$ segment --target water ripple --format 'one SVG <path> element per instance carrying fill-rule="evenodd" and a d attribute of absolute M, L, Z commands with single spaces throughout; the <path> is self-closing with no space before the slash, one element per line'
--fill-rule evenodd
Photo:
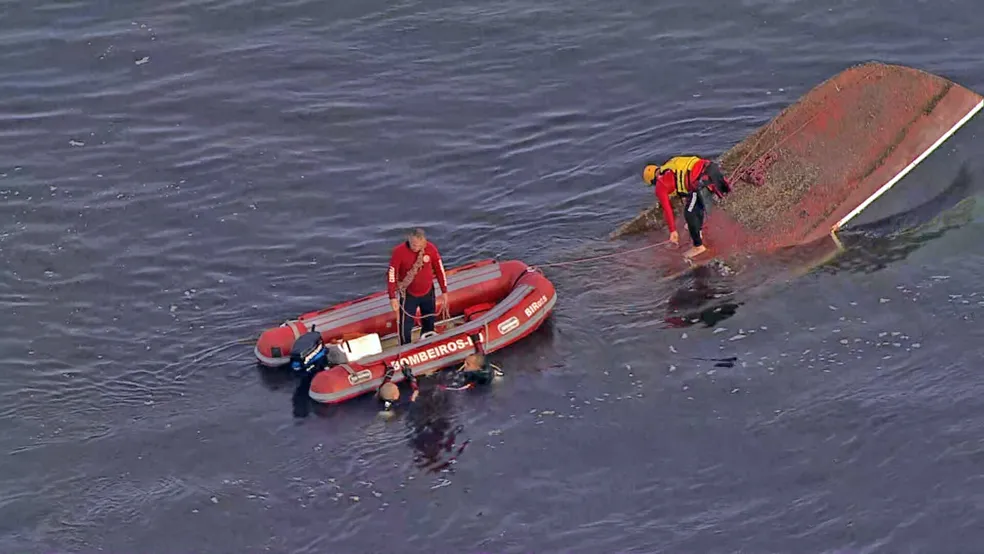
<path fill-rule="evenodd" d="M 221 540 L 224 549 L 377 551 L 398 543 L 463 550 L 762 550 L 764 528 L 779 529 L 764 549 L 821 551 L 938 544 L 957 535 L 973 540 L 975 482 L 965 463 L 980 456 L 973 437 L 980 424 L 975 380 L 977 293 L 979 213 L 913 245 L 889 240 L 892 257 L 850 258 L 789 288 L 778 287 L 767 263 L 744 278 L 658 284 L 660 253 L 646 251 L 614 261 L 546 269 L 563 297 L 550 327 L 499 357 L 508 375 L 487 394 L 461 394 L 430 408 L 445 432 L 429 435 L 422 413 L 379 421 L 369 400 L 294 423 L 290 416 L 291 378 L 254 370 L 251 349 L 256 332 L 304 311 L 382 289 L 389 252 L 409 226 L 424 225 L 450 265 L 490 256 L 545 263 L 610 253 L 622 245 L 603 241 L 611 227 L 653 200 L 638 178 L 642 162 L 684 150 L 721 153 L 819 81 L 852 62 L 877 57 L 910 63 L 975 84 L 978 41 L 967 1 L 941 10 L 922 3 L 906 11 L 823 2 L 745 3 L 740 10 L 679 2 L 643 7 L 624 2 L 457 4 L 434 2 L 326 4 L 297 0 L 257 7 L 241 0 L 184 0 L 169 4 L 140 2 L 110 9 L 81 1 L 6 6 L 0 37 L 0 304 L 8 315 L 0 324 L 6 378 L 0 390 L 1 447 L 11 463 L 0 482 L 2 550 L 146 550 L 149 544 L 190 551 Z M 716 309 L 725 301 L 739 306 L 735 313 L 706 327 L 669 328 L 670 316 Z M 738 360 L 730 369 L 699 360 L 728 355 Z M 467 442 L 454 464 L 430 474 Z M 450 451 L 438 443 L 460 425 Z"/>

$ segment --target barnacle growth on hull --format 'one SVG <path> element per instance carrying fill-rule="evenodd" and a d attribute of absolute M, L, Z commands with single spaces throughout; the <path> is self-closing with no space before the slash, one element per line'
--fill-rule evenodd
<path fill-rule="evenodd" d="M 838 222 L 903 171 L 969 115 L 980 108 L 981 96 L 944 78 L 909 67 L 871 62 L 850 67 L 810 90 L 807 94 L 716 160 L 735 183 L 732 193 L 719 202 L 706 221 L 705 237 L 720 252 L 769 249 L 804 243 L 824 236 Z M 656 203 L 614 231 L 611 238 L 662 228 L 664 224 Z"/>

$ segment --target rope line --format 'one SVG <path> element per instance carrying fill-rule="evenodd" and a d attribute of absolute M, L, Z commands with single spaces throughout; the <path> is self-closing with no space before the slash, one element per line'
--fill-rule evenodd
<path fill-rule="evenodd" d="M 778 123 L 781 116 L 774 119 L 768 124 L 760 137 L 731 173 L 731 175 L 739 179 L 741 178 L 741 172 L 746 170 L 800 132 L 823 112 L 819 109 L 813 116 L 795 130 L 779 137 L 781 139 L 774 144 L 745 167 L 745 163 L 768 133 L 768 130 Z M 865 74 L 855 85 L 859 84 L 869 79 L 875 72 L 877 68 L 870 68 Z M 836 93 L 840 93 L 844 90 L 835 84 Z"/>
<path fill-rule="evenodd" d="M 604 255 L 581 258 L 567 261 L 542 264 L 531 266 L 536 268 L 553 267 L 576 265 L 582 263 L 615 257 L 623 255 L 642 251 L 658 247 L 670 243 L 669 239 L 658 243 Z"/>
<path fill-rule="evenodd" d="M 777 126 L 779 118 L 772 120 L 765 128 L 759 138 L 730 173 L 733 178 L 741 179 L 742 173 L 769 154 L 798 134 L 817 118 L 822 112 L 818 110 L 814 115 L 801 125 L 791 132 L 779 135 L 778 140 L 749 163 L 746 163 L 773 127 Z M 620 256 L 639 252 L 669 244 L 669 239 L 661 242 L 640 247 L 603 255 L 586 257 L 565 261 L 532 265 L 533 268 L 561 267 L 576 265 Z M 404 301 L 402 293 L 398 299 L 397 326 L 398 343 L 404 314 L 412 319 L 417 318 L 416 314 L 411 314 L 404 309 Z M 446 298 L 440 310 L 431 315 L 422 317 L 442 317 L 446 320 L 450 320 L 449 306 Z M 397 348 L 397 358 L 413 343 L 405 345 L 400 343 Z M 867 81 L 875 72 L 875 68 L 871 68 L 858 82 Z M 257 339 L 240 339 L 237 343 L 247 344 Z M 201 356 L 200 360 L 212 356 L 216 352 L 210 352 Z M 836 87 L 836 92 L 840 93 L 843 89 Z M 485 327 L 487 337 L 488 323 Z"/>

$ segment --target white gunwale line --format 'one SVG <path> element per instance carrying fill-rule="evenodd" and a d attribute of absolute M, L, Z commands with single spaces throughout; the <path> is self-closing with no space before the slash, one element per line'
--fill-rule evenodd
<path fill-rule="evenodd" d="M 881 195 L 885 193 L 949 138 L 978 112 L 984 107 L 984 99 L 975 106 L 960 120 L 925 151 L 894 177 L 858 206 L 833 226 L 831 230 L 833 232 L 838 230 L 845 224 L 856 216 Z"/>

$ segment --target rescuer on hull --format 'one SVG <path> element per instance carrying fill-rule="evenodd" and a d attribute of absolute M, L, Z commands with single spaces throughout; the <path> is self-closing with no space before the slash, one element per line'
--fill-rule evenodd
<path fill-rule="evenodd" d="M 730 186 L 715 162 L 696 156 L 674 156 L 662 164 L 650 163 L 645 166 L 643 173 L 643 179 L 646 184 L 654 187 L 654 192 L 662 210 L 670 235 L 670 241 L 674 244 L 679 244 L 679 239 L 670 198 L 674 194 L 684 201 L 684 216 L 693 245 L 684 255 L 689 259 L 706 251 L 702 238 L 702 228 L 705 216 L 712 201 L 709 191 L 719 198 L 730 192 Z"/>

